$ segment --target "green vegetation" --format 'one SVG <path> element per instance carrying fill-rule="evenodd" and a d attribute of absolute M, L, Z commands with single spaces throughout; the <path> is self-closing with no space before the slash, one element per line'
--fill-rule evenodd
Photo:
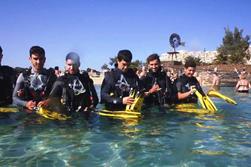
<path fill-rule="evenodd" d="M 108 70 L 109 68 L 107 64 L 103 64 L 101 67 L 102 70 Z"/>
<path fill-rule="evenodd" d="M 133 68 L 137 68 L 137 69 L 142 67 L 144 64 L 143 62 L 139 60 L 134 60 L 136 61 L 132 61 L 130 67 Z M 116 62 L 116 55 L 115 57 L 111 57 L 109 58 L 110 60 L 108 64 L 111 66 L 113 66 Z M 102 70 L 106 69 L 110 69 L 109 68 L 107 64 L 103 64 L 101 68 Z"/>
<path fill-rule="evenodd" d="M 218 53 L 219 53 L 214 61 L 214 63 L 219 64 L 243 64 L 248 60 L 250 59 L 250 53 L 248 49 L 249 49 L 250 40 L 250 36 L 246 35 L 248 36 L 243 37 L 243 32 L 242 28 L 240 31 L 236 26 L 233 33 L 229 28 L 225 28 L 225 35 L 223 39 L 223 42 L 219 48 L 217 49 Z"/>

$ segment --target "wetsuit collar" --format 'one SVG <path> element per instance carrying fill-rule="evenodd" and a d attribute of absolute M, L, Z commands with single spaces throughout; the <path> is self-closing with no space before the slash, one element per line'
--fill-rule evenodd
<path fill-rule="evenodd" d="M 39 73 L 35 72 L 35 71 L 32 67 L 31 69 L 31 74 L 41 74 L 46 73 L 46 69 L 44 67 Z"/>

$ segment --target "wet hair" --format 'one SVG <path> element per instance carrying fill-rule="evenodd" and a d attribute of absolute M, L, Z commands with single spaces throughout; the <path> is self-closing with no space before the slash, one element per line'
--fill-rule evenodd
<path fill-rule="evenodd" d="M 146 61 L 147 61 L 148 64 L 151 62 L 149 61 L 158 60 L 159 64 L 160 63 L 160 59 L 158 54 L 154 53 L 155 54 L 152 54 L 148 56 Z"/>
<path fill-rule="evenodd" d="M 42 47 L 38 46 L 33 46 L 31 47 L 29 53 L 30 51 L 30 56 L 31 58 L 32 54 L 43 57 L 45 57 L 45 51 Z"/>
<path fill-rule="evenodd" d="M 0 48 L 0 53 L 4 52 L 3 51 L 1 45 Z"/>
<path fill-rule="evenodd" d="M 131 62 L 132 58 L 132 54 L 131 51 L 127 50 L 120 50 L 117 55 L 117 59 L 118 61 L 122 61 L 123 60 L 127 62 Z"/>
<path fill-rule="evenodd" d="M 67 54 L 65 60 L 68 61 L 66 60 L 71 59 L 75 65 L 76 64 L 78 66 L 80 66 L 80 58 L 78 54 L 74 52 L 71 52 Z"/>
<path fill-rule="evenodd" d="M 194 60 L 190 59 L 186 61 L 184 67 L 185 65 L 185 68 L 191 67 L 196 68 L 196 64 Z"/>

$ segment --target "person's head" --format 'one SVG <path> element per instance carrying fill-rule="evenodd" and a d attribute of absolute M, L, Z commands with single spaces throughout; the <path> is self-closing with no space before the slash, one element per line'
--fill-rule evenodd
<path fill-rule="evenodd" d="M 66 68 L 66 72 L 69 74 L 75 74 L 79 71 L 80 63 L 80 58 L 78 54 L 74 52 L 71 52 L 67 54 L 65 59 L 66 63 L 65 68 Z"/>
<path fill-rule="evenodd" d="M 192 77 L 194 74 L 196 70 L 196 64 L 194 60 L 189 59 L 189 60 L 186 61 L 184 67 L 184 74 L 188 77 Z"/>
<path fill-rule="evenodd" d="M 3 54 L 2 53 L 3 51 L 0 45 L 0 65 L 1 65 Z"/>
<path fill-rule="evenodd" d="M 117 61 L 116 65 L 117 63 L 117 68 L 123 71 L 123 72 L 127 71 L 128 68 L 131 62 L 132 58 L 132 53 L 128 50 L 120 50 L 118 53 L 117 57 Z"/>
<path fill-rule="evenodd" d="M 161 65 L 160 61 L 159 56 L 158 54 L 151 54 L 150 57 L 149 55 L 147 59 L 148 69 L 154 72 L 156 72 L 160 69 Z"/>
<path fill-rule="evenodd" d="M 238 78 L 242 79 L 246 79 L 247 77 L 247 73 L 245 72 L 241 72 L 240 77 Z"/>
<path fill-rule="evenodd" d="M 58 66 L 56 66 L 55 65 L 54 70 L 56 76 L 60 76 L 61 71 L 60 70 Z"/>
<path fill-rule="evenodd" d="M 29 59 L 32 65 L 32 67 L 35 72 L 39 72 L 43 69 L 46 58 L 45 55 L 45 51 L 42 47 L 38 46 L 32 46 L 30 49 L 29 53 L 30 53 Z"/>

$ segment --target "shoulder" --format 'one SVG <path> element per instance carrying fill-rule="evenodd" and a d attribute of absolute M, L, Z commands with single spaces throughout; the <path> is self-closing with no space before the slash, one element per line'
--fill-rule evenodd
<path fill-rule="evenodd" d="M 191 79 L 195 82 L 198 82 L 197 78 L 193 76 L 192 77 Z"/>
<path fill-rule="evenodd" d="M 138 76 L 135 71 L 131 68 L 129 68 L 126 73 L 128 77 L 134 78 L 138 78 Z"/>
<path fill-rule="evenodd" d="M 106 71 L 105 78 L 106 79 L 111 79 L 116 77 L 114 76 L 116 76 L 118 72 L 117 73 L 115 69 L 113 69 L 111 70 L 107 72 Z"/>
<path fill-rule="evenodd" d="M 11 67 L 6 65 L 2 65 L 4 66 L 0 66 L 2 70 L 11 72 L 15 70 Z"/>
<path fill-rule="evenodd" d="M 27 68 L 29 69 L 24 69 L 20 74 L 21 76 L 21 73 L 24 78 L 28 77 L 31 73 L 31 68 Z"/>
<path fill-rule="evenodd" d="M 84 77 L 89 78 L 89 75 L 87 71 L 81 71 L 80 74 L 81 75 Z"/>

